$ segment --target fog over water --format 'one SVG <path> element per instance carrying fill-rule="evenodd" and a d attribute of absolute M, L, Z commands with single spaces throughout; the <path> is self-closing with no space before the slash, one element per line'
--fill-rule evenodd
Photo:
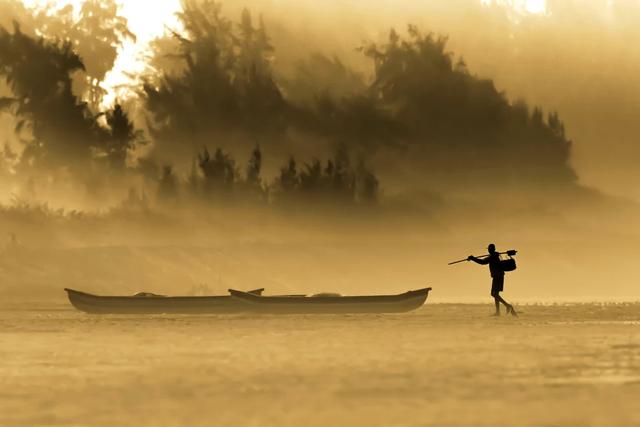
<path fill-rule="evenodd" d="M 640 376 L 638 304 L 535 305 L 523 307 L 520 319 L 488 317 L 486 305 L 427 304 L 423 309 L 404 315 L 292 316 L 90 316 L 61 307 L 37 307 L 38 311 L 0 309 L 0 342 L 2 390 L 0 423 L 16 426 L 77 424 L 97 426 L 124 425 L 245 425 L 278 426 L 342 424 L 364 426 L 490 426 L 498 423 L 525 426 L 555 425 L 630 426 L 640 422 L 636 408 Z"/>
<path fill-rule="evenodd" d="M 640 103 L 640 2 L 631 0 L 575 0 L 323 1 L 263 0 L 232 1 L 0 0 L 0 426 L 64 425 L 439 426 L 632 426 L 640 423 L 637 399 L 640 386 L 640 321 L 637 260 L 640 256 L 639 116 Z M 87 314 L 71 306 L 63 287 L 106 296 L 131 296 L 142 291 L 160 295 L 99 299 L 116 305 L 211 308 L 212 302 L 259 305 L 260 297 L 166 298 L 162 296 L 229 295 L 228 290 L 265 288 L 264 295 L 299 296 L 274 299 L 284 305 L 369 308 L 368 314 L 331 315 L 259 314 Z M 472 263 L 447 263 L 485 253 L 490 242 L 500 251 L 516 249 L 517 270 L 506 273 L 504 296 L 520 315 L 495 317 L 489 268 Z M 405 296 L 382 298 L 299 297 L 312 294 L 387 295 L 431 287 L 425 306 L 403 314 L 370 314 L 371 308 L 408 307 Z M 101 307 L 97 300 L 74 293 L 88 307 Z"/>
<path fill-rule="evenodd" d="M 145 45 L 158 30 L 157 22 L 145 30 L 134 7 L 117 8 L 109 0 L 51 13 L 26 8 L 17 0 L 0 1 L 3 28 L 0 66 L 2 98 L 2 208 L 0 222 L 6 240 L 2 271 L 4 289 L 15 298 L 64 298 L 59 289 L 67 285 L 100 293 L 131 293 L 142 289 L 173 294 L 265 286 L 272 291 L 390 293 L 431 284 L 436 301 L 479 301 L 487 298 L 489 277 L 482 268 L 466 264 L 449 267 L 446 262 L 484 252 L 487 243 L 495 242 L 499 249 L 519 248 L 519 269 L 507 277 L 507 294 L 520 301 L 637 300 L 633 259 L 637 254 L 637 156 L 640 48 L 636 42 L 640 9 L 636 1 L 586 2 L 546 1 L 544 9 L 533 4 L 463 0 L 448 2 L 318 2 L 257 1 L 212 3 L 186 2 L 186 12 L 167 23 L 179 36 L 168 34 L 152 43 L 145 62 L 118 57 L 118 46 Z M 130 75 L 126 86 L 113 91 L 113 70 Z M 175 5 L 167 1 L 157 13 L 165 19 Z M 41 35 L 47 49 L 36 47 Z"/>

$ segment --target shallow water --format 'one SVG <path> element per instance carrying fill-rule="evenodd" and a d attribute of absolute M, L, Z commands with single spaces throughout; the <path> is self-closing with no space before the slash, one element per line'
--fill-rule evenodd
<path fill-rule="evenodd" d="M 280 426 L 285 425 L 441 426 L 446 425 L 590 426 L 639 425 L 640 367 L 640 304 L 521 305 L 521 317 L 490 318 L 492 305 L 427 304 L 422 310 L 402 315 L 306 316 L 91 316 L 63 306 L 45 306 L 31 311 L 18 307 L 0 309 L 0 426 L 134 425 L 138 426 L 219 425 Z"/>

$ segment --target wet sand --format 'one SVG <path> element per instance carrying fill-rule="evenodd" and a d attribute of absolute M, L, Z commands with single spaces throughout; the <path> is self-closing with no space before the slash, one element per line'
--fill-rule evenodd
<path fill-rule="evenodd" d="M 74 311 L 66 305 L 39 306 L 27 311 L 24 306 L 0 308 L 0 426 L 102 426 L 121 425 L 154 426 L 200 425 L 297 426 L 351 425 L 374 426 L 512 425 L 525 426 L 628 426 L 640 424 L 637 402 L 640 395 L 640 304 L 572 304 L 520 306 L 521 317 L 491 318 L 492 305 L 427 304 L 422 310 L 403 315 L 311 316 L 204 316 L 93 316 Z"/>

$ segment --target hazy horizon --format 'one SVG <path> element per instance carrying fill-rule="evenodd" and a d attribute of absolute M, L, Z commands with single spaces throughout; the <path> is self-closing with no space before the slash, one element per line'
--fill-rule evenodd
<path fill-rule="evenodd" d="M 26 9 L 16 0 L 2 1 L 5 48 L 31 54 L 25 63 L 7 54 L 0 91 L 4 94 L 0 125 L 9 144 L 2 157 L 2 231 L 14 235 L 24 251 L 6 260 L 6 283 L 17 294 L 55 291 L 30 264 L 39 263 L 60 282 L 68 279 L 56 265 L 73 261 L 74 251 L 82 248 L 87 260 L 71 283 L 110 293 L 157 289 L 176 294 L 220 278 L 244 289 L 260 277 L 273 282 L 274 292 L 340 290 L 351 293 L 400 291 L 432 283 L 436 300 L 479 300 L 487 295 L 487 271 L 467 265 L 447 267 L 447 261 L 482 251 L 488 242 L 521 250 L 521 269 L 509 276 L 508 287 L 523 301 L 637 300 L 632 263 L 619 252 L 636 253 L 638 200 L 634 142 L 640 129 L 633 112 L 640 95 L 637 79 L 640 56 L 633 17 L 640 17 L 638 2 L 491 2 L 471 0 L 440 2 L 346 2 L 331 5 L 318 2 L 258 1 L 187 4 L 194 16 L 175 16 L 177 2 L 165 2 L 153 12 L 160 20 L 141 19 L 146 10 L 138 3 L 88 2 L 89 9 L 63 9 L 57 14 Z M 36 62 L 63 67 L 57 81 L 43 79 L 28 67 Z M 112 257 L 128 264 L 112 277 L 91 274 Z M 56 41 L 59 36 L 74 41 L 66 63 L 47 60 L 66 54 Z M 215 44 L 232 65 L 205 61 Z M 43 35 L 50 50 L 39 50 L 34 40 Z M 162 33 L 167 25 L 181 34 L 181 39 Z M 217 29 L 217 36 L 198 20 L 203 17 Z M 223 252 L 235 247 L 236 264 Z M 171 276 L 160 274 L 166 264 L 173 264 Z M 13 18 L 21 25 L 19 36 L 10 24 Z M 343 266 L 324 270 L 327 260 Z M 293 267 L 286 261 L 305 252 Z M 175 259 L 162 251 L 176 247 Z M 194 271 L 179 265 L 187 259 Z"/>
<path fill-rule="evenodd" d="M 157 0 L 0 0 L 0 425 L 5 426 L 346 426 L 640 426 L 640 298 L 637 261 L 640 255 L 640 42 L 640 0 Z"/>

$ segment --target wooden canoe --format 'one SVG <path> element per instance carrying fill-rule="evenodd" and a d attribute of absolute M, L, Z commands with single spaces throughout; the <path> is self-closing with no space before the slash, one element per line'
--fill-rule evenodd
<path fill-rule="evenodd" d="M 146 293 L 141 293 L 135 296 L 100 296 L 71 289 L 65 288 L 70 302 L 77 309 L 84 312 L 98 314 L 160 314 L 164 313 L 181 314 L 226 314 L 243 312 L 247 310 L 246 304 L 228 295 L 218 296 L 165 296 Z M 257 295 L 261 294 L 264 289 L 256 289 L 248 293 Z"/>
<path fill-rule="evenodd" d="M 399 313 L 411 311 L 420 307 L 425 303 L 431 288 L 425 288 L 394 295 L 354 296 L 336 296 L 332 295 L 306 296 L 262 296 L 231 289 L 229 289 L 231 296 L 247 305 L 246 311 L 274 314 L 337 314 L 360 313 Z"/>

